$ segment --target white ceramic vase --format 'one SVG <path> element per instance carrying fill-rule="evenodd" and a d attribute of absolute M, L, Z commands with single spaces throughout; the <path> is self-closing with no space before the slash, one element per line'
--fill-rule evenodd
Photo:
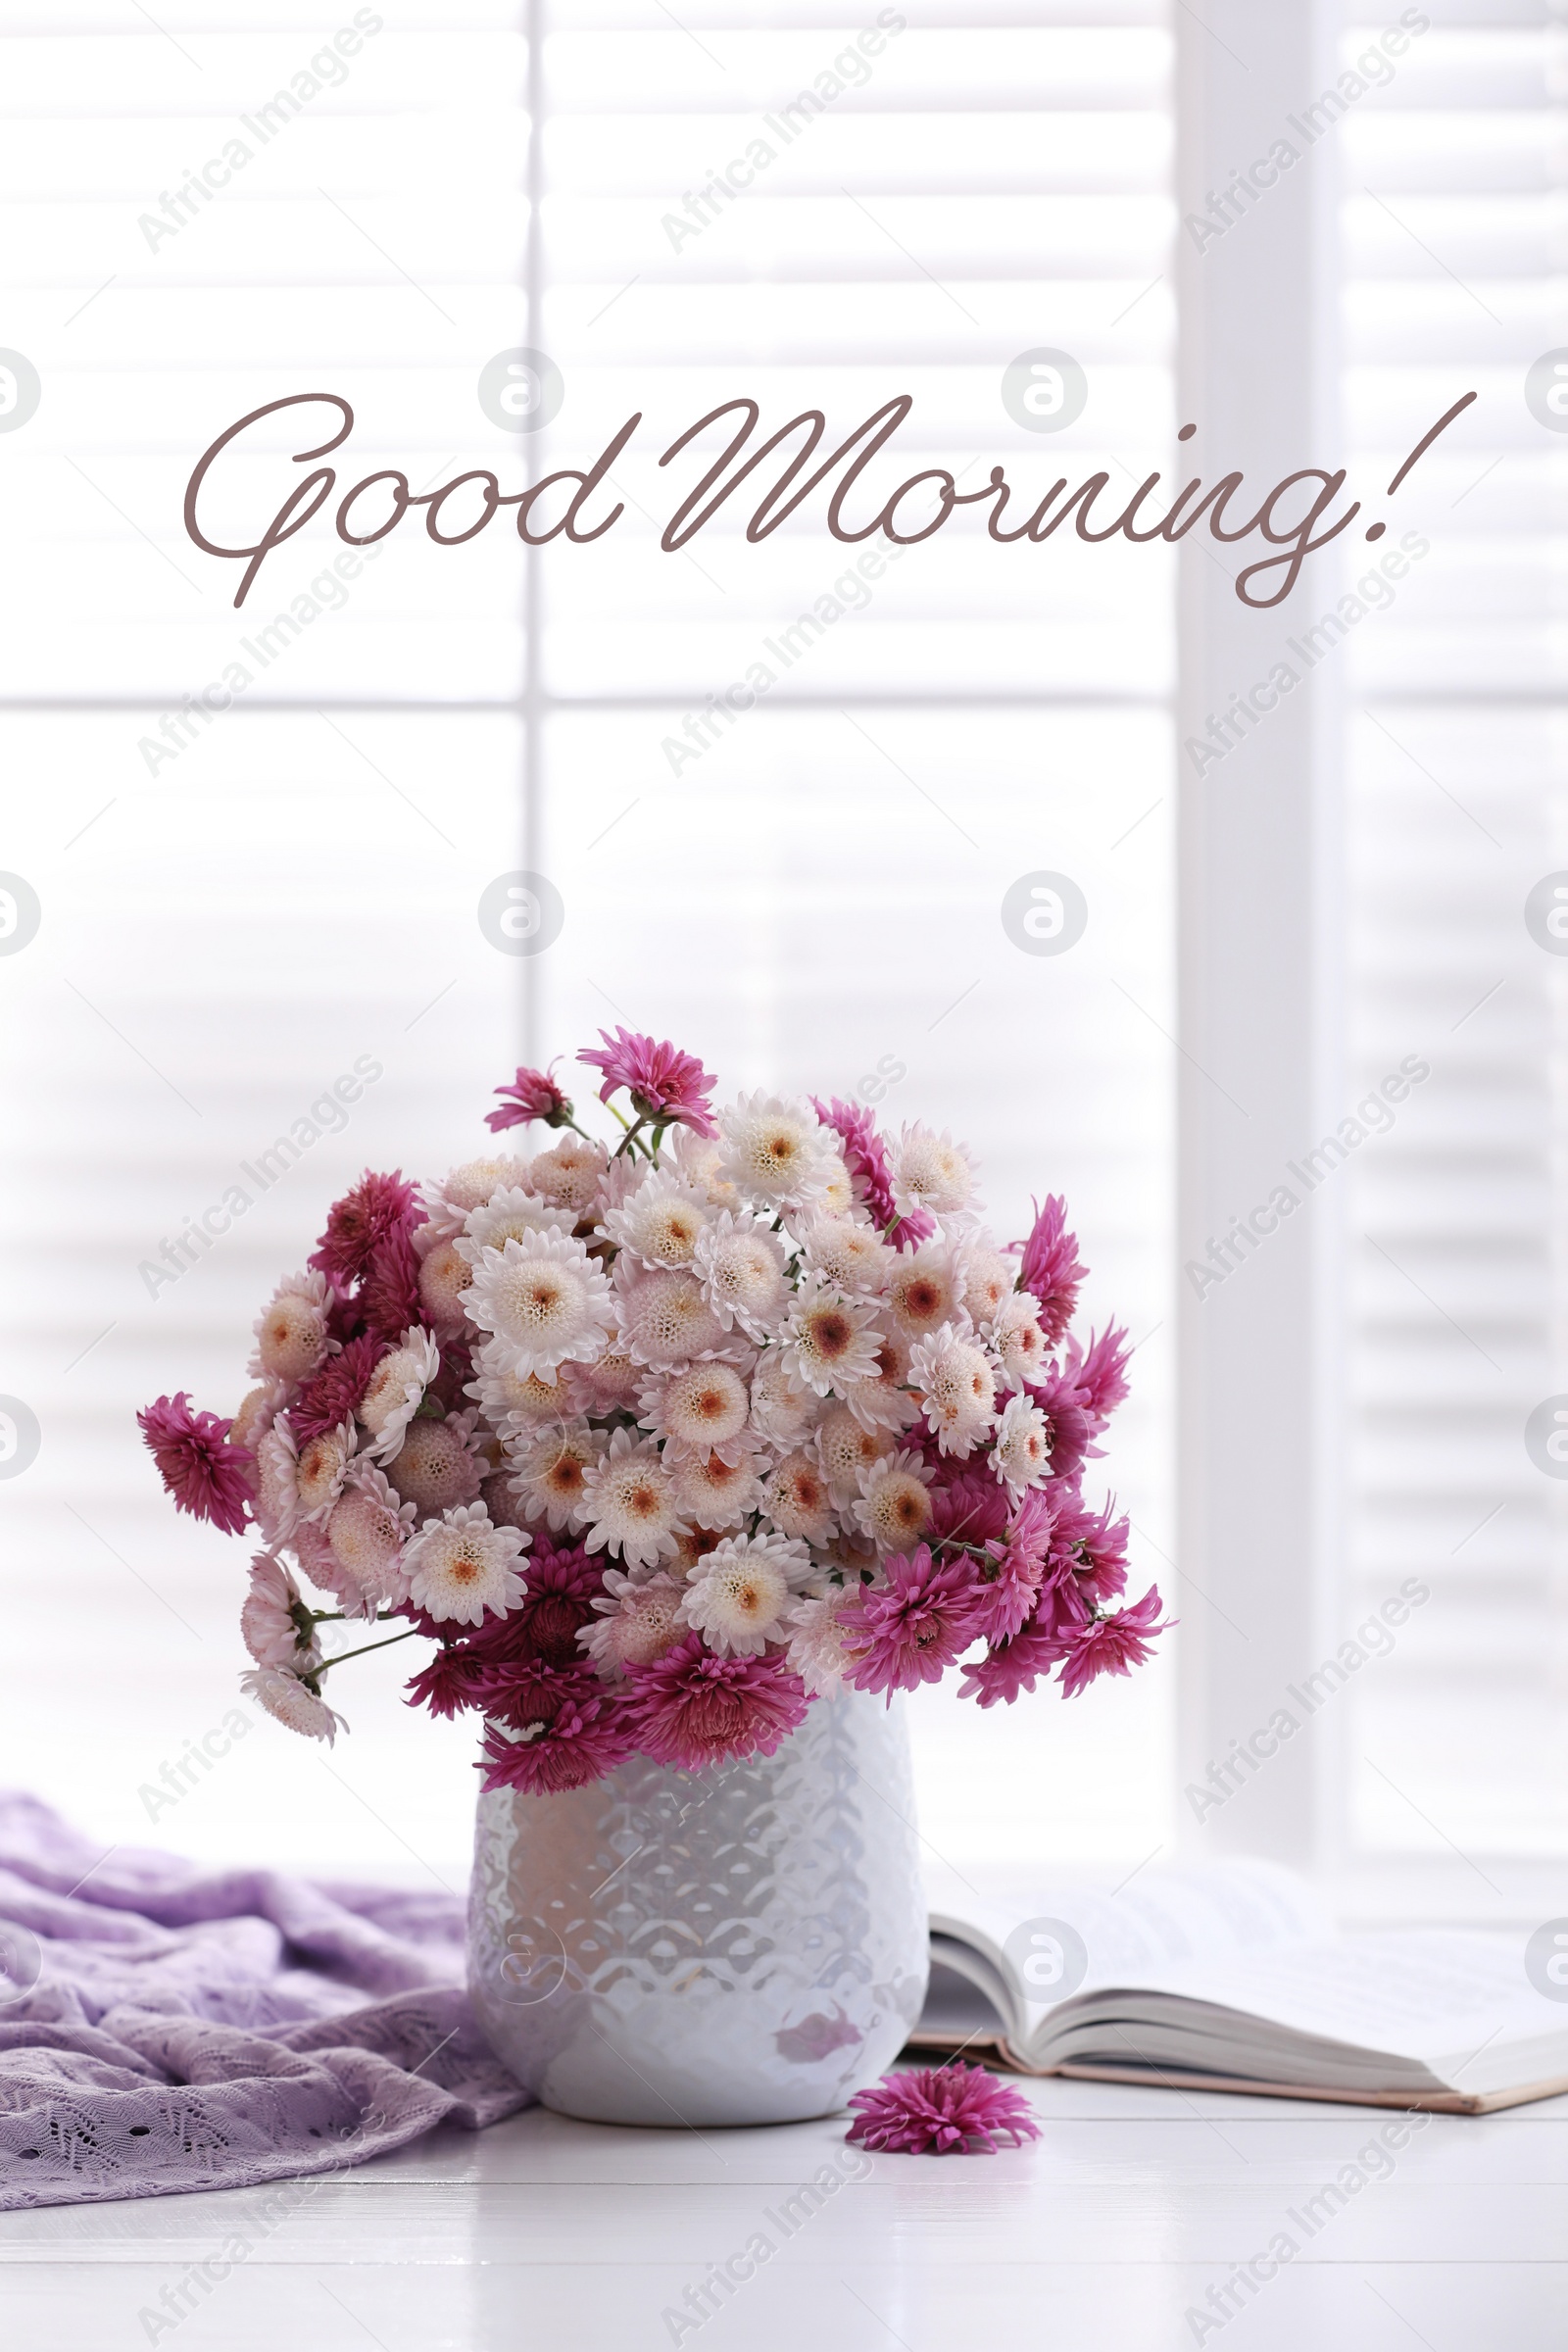
<path fill-rule="evenodd" d="M 760 2125 L 831 2114 L 889 2066 L 923 2006 L 929 1946 L 914 1826 L 912 1778 L 903 1703 L 847 1691 L 818 1701 L 775 1754 L 686 1774 L 638 1757 L 581 1790 L 547 1796 L 492 1790 L 479 1798 L 469 1922 L 469 1980 L 474 2008 L 498 2057 L 547 2107 L 587 2120 L 670 2128 Z"/>

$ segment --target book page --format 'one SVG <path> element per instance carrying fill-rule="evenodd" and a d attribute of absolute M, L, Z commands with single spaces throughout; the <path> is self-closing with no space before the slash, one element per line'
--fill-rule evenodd
<path fill-rule="evenodd" d="M 1185 1868 L 1141 1869 L 1118 1888 L 1074 1872 L 1046 1885 L 990 1874 L 966 1886 L 952 1872 L 931 1871 L 926 1879 L 933 1933 L 972 1943 L 1000 1970 L 1015 1998 L 1015 2030 L 1028 2031 L 1057 2002 L 1088 1986 L 1128 1982 L 1188 1964 L 1323 1939 L 1333 1932 L 1329 1918 L 1305 1882 L 1279 1866 L 1259 1860 L 1236 1859 Z"/>
<path fill-rule="evenodd" d="M 1183 1963 L 1131 1972 L 1118 1980 L 1120 1988 L 1154 1990 L 1222 2007 L 1318 2040 L 1419 2062 L 1455 2088 L 1481 2090 L 1520 2080 L 1520 2053 L 1541 2073 L 1568 2071 L 1568 2018 L 1528 1984 L 1517 1940 L 1435 1930 L 1284 1945 L 1243 1953 L 1196 1955 Z M 1095 2005 L 1094 1987 L 1088 1984 L 1076 2000 L 1058 2011 L 1063 2030 Z M 1048 2051 L 1054 2019 L 1034 2037 L 1037 2050 Z M 1256 2048 L 1255 2031 L 1236 2036 Z"/>

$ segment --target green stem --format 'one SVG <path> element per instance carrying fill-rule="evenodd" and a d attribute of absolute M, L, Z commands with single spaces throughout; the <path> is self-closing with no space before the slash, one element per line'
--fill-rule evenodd
<path fill-rule="evenodd" d="M 614 1156 L 619 1157 L 630 1152 L 636 1138 L 646 1123 L 646 1114 L 639 1114 L 635 1122 L 627 1130 L 621 1142 L 617 1147 Z"/>
<path fill-rule="evenodd" d="M 358 1649 L 324 1660 L 318 1672 L 318 1676 L 351 1659 L 395 1645 L 402 1641 L 420 1636 L 420 1628 L 412 1628 L 406 1633 L 393 1637 L 389 1641 L 363 1645 Z"/>

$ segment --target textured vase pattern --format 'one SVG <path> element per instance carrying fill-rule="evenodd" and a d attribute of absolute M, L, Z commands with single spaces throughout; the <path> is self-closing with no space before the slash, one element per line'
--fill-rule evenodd
<path fill-rule="evenodd" d="M 922 2008 L 929 1947 L 914 1827 L 912 1777 L 902 1704 L 847 1692 L 818 1702 L 775 1754 L 688 1774 L 637 1757 L 591 1787 L 554 1796 L 493 1791 L 479 1797 L 469 1926 L 469 1988 L 495 2053 L 546 2106 L 583 2119 L 675 2128 L 793 2122 L 832 2112 L 889 2066 Z"/>

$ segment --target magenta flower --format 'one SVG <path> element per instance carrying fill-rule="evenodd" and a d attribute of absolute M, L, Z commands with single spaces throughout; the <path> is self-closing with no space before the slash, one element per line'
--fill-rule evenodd
<path fill-rule="evenodd" d="M 1069 1488 L 1058 1511 L 1051 1548 L 1052 1568 L 1071 1574 L 1079 1591 L 1093 1602 L 1102 1606 L 1121 1594 L 1126 1583 L 1129 1522 L 1125 1516 L 1112 1523 L 1113 1502 L 1109 1502 L 1098 1513 L 1089 1513 L 1075 1490 Z"/>
<path fill-rule="evenodd" d="M 530 1702 L 536 1712 L 516 1733 L 494 1723 L 487 1727 L 479 1763 L 484 1790 L 507 1787 L 528 1793 L 556 1793 L 587 1785 L 614 1769 L 633 1752 L 626 1706 L 608 1698 L 592 1675 L 561 1675 L 550 1680 L 560 1688 L 540 1690 Z"/>
<path fill-rule="evenodd" d="M 753 1656 L 721 1656 L 707 1650 L 695 1632 L 652 1664 L 631 1670 L 635 1746 L 662 1763 L 686 1770 L 753 1754 L 772 1756 L 786 1735 L 804 1721 L 808 1701 L 803 1681 L 785 1667 L 778 1652 Z"/>
<path fill-rule="evenodd" d="M 661 1123 L 678 1120 L 706 1139 L 717 1135 L 710 1100 L 714 1081 L 697 1058 L 666 1043 L 617 1027 L 614 1038 L 602 1028 L 603 1049 L 584 1051 L 577 1059 L 602 1071 L 604 1079 L 599 1098 L 606 1102 L 618 1088 L 627 1088 L 636 1111 Z"/>
<path fill-rule="evenodd" d="M 1059 1682 L 1063 1697 L 1075 1695 L 1102 1673 L 1126 1676 L 1131 1666 L 1145 1663 L 1152 1653 L 1152 1642 L 1174 1621 L 1157 1621 L 1161 1602 L 1157 1587 L 1152 1587 L 1142 1600 L 1110 1615 L 1095 1620 L 1071 1638 L 1070 1651 Z"/>
<path fill-rule="evenodd" d="M 338 1354 L 328 1357 L 318 1372 L 303 1388 L 289 1408 L 288 1421 L 300 1446 L 338 1427 L 353 1414 L 363 1398 L 374 1368 L 384 1351 L 382 1340 L 368 1333 L 347 1343 Z"/>
<path fill-rule="evenodd" d="M 552 1127 L 564 1127 L 571 1122 L 573 1104 L 553 1079 L 554 1062 L 548 1072 L 519 1066 L 512 1083 L 494 1090 L 503 1106 L 486 1114 L 486 1125 L 495 1132 L 538 1120 Z"/>
<path fill-rule="evenodd" d="M 863 1589 L 841 1612 L 850 1683 L 859 1690 L 887 1692 L 889 1705 L 894 1690 L 917 1689 L 921 1683 L 937 1681 L 974 1640 L 976 1632 L 976 1582 L 972 1565 L 963 1559 L 941 1563 L 923 1544 L 907 1556 L 891 1556 L 885 1561 L 886 1584 Z"/>
<path fill-rule="evenodd" d="M 372 1332 L 385 1341 L 396 1341 L 412 1326 L 424 1321 L 419 1292 L 419 1262 L 409 1231 L 399 1230 L 388 1234 L 373 1250 L 355 1300 L 358 1313 Z"/>
<path fill-rule="evenodd" d="M 939 1478 L 931 1493 L 933 1534 L 946 1540 L 978 1545 L 1005 1538 L 1011 1509 L 1006 1491 L 998 1481 L 979 1468 L 966 1464 L 954 1469 L 949 1458 L 938 1455 L 935 1465 Z"/>
<path fill-rule="evenodd" d="M 419 1220 L 414 1189 L 397 1171 L 387 1174 L 367 1170 L 359 1182 L 329 1208 L 326 1227 L 318 1248 L 308 1261 L 312 1268 L 324 1274 L 341 1291 L 363 1278 L 389 1236 L 408 1231 Z"/>
<path fill-rule="evenodd" d="M 995 2152 L 1004 2139 L 1014 2147 L 1041 2134 L 1024 2096 L 997 2081 L 981 2067 L 952 2061 L 940 2068 L 897 2071 L 884 2076 L 876 2085 L 854 2095 L 849 2103 L 857 2117 L 846 2137 L 878 2152 L 946 2154 Z"/>
<path fill-rule="evenodd" d="M 1053 1362 L 1040 1384 L 1029 1384 L 1025 1392 L 1046 1416 L 1049 1425 L 1051 1477 L 1054 1480 L 1075 1477 L 1088 1455 L 1098 1452 L 1092 1442 L 1096 1433 L 1084 1397 L 1070 1369 Z"/>
<path fill-rule="evenodd" d="M 964 1663 L 959 1696 L 976 1700 L 983 1709 L 1000 1702 L 1011 1705 L 1022 1694 L 1029 1691 L 1068 1655 L 1068 1642 L 1062 1635 L 1037 1619 L 1027 1623 L 1016 1636 L 994 1644 L 981 1659 Z"/>
<path fill-rule="evenodd" d="M 811 1102 L 822 1124 L 838 1135 L 857 1199 L 897 1248 L 912 1248 L 935 1232 L 934 1220 L 926 1210 L 914 1210 L 901 1219 L 894 1201 L 891 1164 L 870 1109 L 833 1098 L 827 1105 L 814 1096 Z"/>
<path fill-rule="evenodd" d="M 236 1535 L 245 1527 L 253 1494 L 249 1471 L 254 1455 L 229 1440 L 231 1421 L 209 1411 L 192 1411 L 186 1392 L 162 1397 L 136 1415 L 137 1421 L 164 1484 L 176 1508 Z"/>
<path fill-rule="evenodd" d="M 1090 1419 L 1091 1433 L 1098 1437 L 1107 1425 L 1111 1414 L 1130 1393 L 1124 1370 L 1132 1352 L 1125 1329 L 1112 1325 L 1098 1341 L 1092 1333 L 1087 1352 L 1082 1351 L 1076 1339 L 1070 1341 L 1064 1367 L 1065 1375 L 1077 1389 Z"/>
<path fill-rule="evenodd" d="M 1065 1200 L 1059 1197 L 1049 1197 L 1042 1209 L 1037 1202 L 1035 1221 L 1028 1239 L 1016 1246 L 1021 1252 L 1020 1283 L 1037 1299 L 1048 1348 L 1056 1348 L 1066 1332 L 1076 1307 L 1079 1291 L 1088 1271 L 1078 1259 L 1076 1237 L 1065 1230 Z"/>
<path fill-rule="evenodd" d="M 474 1644 L 460 1641 L 447 1643 L 408 1682 L 406 1704 L 424 1707 L 433 1717 L 453 1720 L 459 1713 L 478 1705 L 486 1668 L 473 1654 Z"/>

